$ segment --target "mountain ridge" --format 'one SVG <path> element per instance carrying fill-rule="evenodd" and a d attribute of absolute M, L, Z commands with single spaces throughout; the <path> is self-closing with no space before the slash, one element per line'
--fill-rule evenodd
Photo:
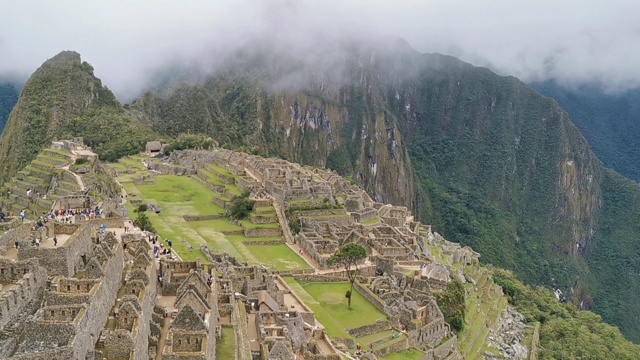
<path fill-rule="evenodd" d="M 283 54 L 271 54 L 269 64 L 260 63 L 261 56 L 245 54 L 242 63 L 231 60 L 199 84 L 172 84 L 172 92 L 148 92 L 124 109 L 115 102 L 69 112 L 75 133 L 84 134 L 90 146 L 113 158 L 141 150 L 145 139 L 174 137 L 182 133 L 202 133 L 213 137 L 227 147 L 286 159 L 308 165 L 332 168 L 359 183 L 376 201 L 406 205 L 449 239 L 473 246 L 483 254 L 483 261 L 512 269 L 527 282 L 562 288 L 578 304 L 598 310 L 604 318 L 618 325 L 629 338 L 640 342 L 639 324 L 624 320 L 640 315 L 640 308 L 633 304 L 633 292 L 621 291 L 640 287 L 638 279 L 626 275 L 623 282 L 610 280 L 615 271 L 596 260 L 612 252 L 628 271 L 635 266 L 638 245 L 625 240 L 639 232 L 628 221 L 618 224 L 623 229 L 608 240 L 621 246 L 608 246 L 605 231 L 617 211 L 615 183 L 627 183 L 606 172 L 580 132 L 556 102 L 542 96 L 517 79 L 498 75 L 447 56 L 419 53 L 400 47 L 400 51 L 363 46 L 345 50 L 337 68 L 315 72 Z M 22 96 L 8 126 L 16 134 L 25 107 L 31 107 Z M 7 159 L 8 137 L 6 130 L 0 141 L 0 159 Z M 62 129 L 38 134 L 40 147 Z M 131 130 L 102 134 L 116 122 Z M 640 193 L 640 189 L 627 184 L 624 189 L 630 194 Z M 272 84 L 304 84 L 291 90 Z M 293 79 L 285 70 L 294 63 Z M 101 123 L 101 128 L 86 128 L 87 124 Z M 28 81 L 22 95 L 29 97 Z M 127 138 L 142 131 L 142 136 Z M 85 75 L 93 72 L 85 66 Z M 19 149 L 19 142 L 10 149 Z"/>

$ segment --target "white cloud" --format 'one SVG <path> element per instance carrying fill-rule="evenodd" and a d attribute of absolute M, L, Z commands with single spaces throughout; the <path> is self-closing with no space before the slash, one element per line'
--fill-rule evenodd
<path fill-rule="evenodd" d="M 640 16 L 640 2 L 620 0 L 600 1 L 590 0 L 538 1 L 486 0 L 426 0 L 422 1 L 334 0 L 180 0 L 92 0 L 20 1 L 0 0 L 0 73 L 31 73 L 46 59 L 63 50 L 76 50 L 95 67 L 97 75 L 122 98 L 133 97 L 155 69 L 168 63 L 190 61 L 215 61 L 216 52 L 235 47 L 257 36 L 285 36 L 290 40 L 310 46 L 318 33 L 339 37 L 345 33 L 373 36 L 380 34 L 403 37 L 419 51 L 450 54 L 477 65 L 488 66 L 501 73 L 514 75 L 526 80 L 556 79 L 569 84 L 596 81 L 611 89 L 640 86 Z"/>

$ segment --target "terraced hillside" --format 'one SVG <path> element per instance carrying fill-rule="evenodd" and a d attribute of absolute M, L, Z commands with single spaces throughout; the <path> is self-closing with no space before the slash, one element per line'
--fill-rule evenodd
<path fill-rule="evenodd" d="M 64 196 L 77 194 L 83 189 L 76 175 L 68 169 L 75 159 L 70 153 L 60 150 L 44 149 L 41 153 L 5 185 L 2 202 L 3 206 L 8 212 L 17 214 L 25 208 L 30 217 L 39 216 L 45 213 L 49 213 L 57 200 Z"/>

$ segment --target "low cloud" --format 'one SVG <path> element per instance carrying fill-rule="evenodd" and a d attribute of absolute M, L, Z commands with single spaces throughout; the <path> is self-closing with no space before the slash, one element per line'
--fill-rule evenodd
<path fill-rule="evenodd" d="M 61 0 L 46 2 L 31 0 L 3 2 L 0 17 L 0 76 L 20 74 L 24 79 L 45 60 L 63 50 L 75 50 L 94 66 L 96 74 L 124 101 L 134 98 L 144 87 L 157 82 L 158 69 L 176 64 L 214 64 L 220 55 L 257 39 L 269 38 L 282 45 L 282 51 L 311 49 L 319 37 L 337 40 L 344 36 L 365 36 L 369 38 L 396 36 L 404 38 L 418 51 L 450 54 L 476 65 L 489 67 L 500 74 L 516 76 L 526 81 L 553 79 L 568 85 L 596 83 L 611 91 L 640 86 L 640 23 L 636 20 L 640 11 L 640 2 L 619 0 L 606 1 L 546 0 L 527 2 L 500 0 L 425 0 L 421 1 L 335 0 L 238 0 L 234 1 L 192 0 L 81 1 Z"/>

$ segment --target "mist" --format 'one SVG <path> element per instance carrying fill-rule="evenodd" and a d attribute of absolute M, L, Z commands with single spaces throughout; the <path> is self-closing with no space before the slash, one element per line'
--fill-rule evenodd
<path fill-rule="evenodd" d="M 608 91 L 617 91 L 640 86 L 640 30 L 640 2 L 624 0 L 602 1 L 559 1 L 542 0 L 531 2 L 499 0 L 444 0 L 404 1 L 352 0 L 348 1 L 270 0 L 207 1 L 201 0 L 169 1 L 165 0 L 107 1 L 58 0 L 54 2 L 23 0 L 19 2 L 3 0 L 0 4 L 0 78 L 26 78 L 47 59 L 64 50 L 76 50 L 94 67 L 96 75 L 123 101 L 127 102 L 158 81 L 159 70 L 179 66 L 213 67 L 224 56 L 248 44 L 267 39 L 280 51 L 289 51 L 303 57 L 307 49 L 315 49 L 314 61 L 322 61 L 322 53 L 331 58 L 331 44 L 345 37 L 373 40 L 397 36 L 404 39 L 419 52 L 449 54 L 478 66 L 485 66 L 503 75 L 514 75 L 525 81 L 555 80 L 567 86 L 595 84 Z"/>

